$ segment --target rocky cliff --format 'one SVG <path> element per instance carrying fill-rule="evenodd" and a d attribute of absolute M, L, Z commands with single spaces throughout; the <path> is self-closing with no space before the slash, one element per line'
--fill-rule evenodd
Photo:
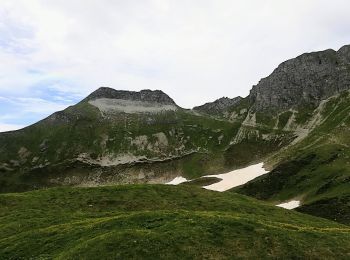
<path fill-rule="evenodd" d="M 141 90 L 140 92 L 130 91 L 116 90 L 112 88 L 105 87 L 101 87 L 92 93 L 83 100 L 86 101 L 94 100 L 103 98 L 114 99 L 126 100 L 133 101 L 137 101 L 154 103 L 166 105 L 176 105 L 174 101 L 166 94 L 160 90 Z"/>
<path fill-rule="evenodd" d="M 321 100 L 329 97 L 344 90 L 350 89 L 350 44 L 336 51 L 330 49 L 323 51 L 303 54 L 293 59 L 284 62 L 275 69 L 272 74 L 267 77 L 262 79 L 256 86 L 253 86 L 249 96 L 255 111 L 279 111 L 297 108 L 300 106 L 317 106 Z"/>
<path fill-rule="evenodd" d="M 226 97 L 222 97 L 222 98 L 216 100 L 212 102 L 205 103 L 204 105 L 194 107 L 192 110 L 211 115 L 219 115 L 224 113 L 229 109 L 231 108 L 240 101 L 243 99 L 240 97 L 230 98 Z"/>

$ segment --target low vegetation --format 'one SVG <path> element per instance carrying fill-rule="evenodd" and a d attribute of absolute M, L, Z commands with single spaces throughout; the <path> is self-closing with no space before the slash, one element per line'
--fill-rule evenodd
<path fill-rule="evenodd" d="M 350 96 L 349 92 L 344 92 L 337 96 L 328 100 L 319 112 L 320 120 L 319 125 L 312 130 L 305 139 L 294 145 L 280 151 L 270 158 L 268 164 L 275 164 L 274 168 L 269 174 L 260 177 L 241 187 L 234 189 L 234 191 L 261 199 L 269 201 L 274 204 L 296 198 L 302 201 L 302 206 L 297 210 L 313 215 L 320 216 L 346 224 L 350 225 L 350 153 L 349 149 L 350 145 L 350 119 L 349 115 L 350 109 Z"/>
<path fill-rule="evenodd" d="M 317 258 L 321 256 L 325 258 L 347 258 L 350 251 L 350 231 L 349 227 L 325 220 L 271 206 L 247 197 L 231 193 L 221 193 L 183 185 L 178 186 L 164 185 L 127 185 L 96 188 L 58 188 L 22 193 L 0 194 L 0 259 L 97 259 L 119 259 L 136 258 L 163 259 L 176 258 L 180 259 L 257 258 Z"/>

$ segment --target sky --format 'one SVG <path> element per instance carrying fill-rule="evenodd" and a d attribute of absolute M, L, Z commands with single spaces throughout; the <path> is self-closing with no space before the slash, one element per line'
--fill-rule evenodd
<path fill-rule="evenodd" d="M 267 76 L 282 62 L 306 52 L 317 51 L 331 48 L 336 50 L 350 42 L 350 1 L 345 0 L 206 0 L 49 0 L 0 0 L 0 132 L 16 129 L 32 124 L 54 112 L 75 104 L 97 88 L 103 86 L 126 90 L 161 89 L 186 109 L 223 97 L 247 96 L 251 87 Z"/>

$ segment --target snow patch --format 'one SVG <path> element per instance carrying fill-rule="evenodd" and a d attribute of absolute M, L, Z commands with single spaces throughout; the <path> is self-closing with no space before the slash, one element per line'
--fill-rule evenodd
<path fill-rule="evenodd" d="M 300 206 L 300 201 L 298 200 L 291 200 L 291 201 L 276 205 L 276 206 L 281 207 L 287 209 L 292 209 L 296 208 Z"/>
<path fill-rule="evenodd" d="M 100 99 L 90 100 L 88 103 L 96 107 L 103 113 L 123 112 L 131 114 L 138 113 L 158 113 L 166 111 L 174 111 L 178 108 L 174 105 L 167 105 L 148 102 L 142 101 L 136 101 L 119 99 L 99 98 Z"/>
<path fill-rule="evenodd" d="M 165 184 L 172 185 L 177 185 L 188 181 L 187 179 L 181 176 L 174 178 L 173 180 Z"/>
<path fill-rule="evenodd" d="M 220 191 L 220 192 L 228 190 L 234 187 L 242 185 L 254 179 L 259 176 L 263 175 L 269 172 L 270 171 L 266 171 L 263 167 L 263 163 L 259 163 L 259 164 L 252 165 L 248 167 L 232 171 L 224 174 L 212 175 L 202 176 L 205 177 L 216 177 L 222 179 L 222 180 L 216 183 L 206 186 L 202 187 L 210 190 Z"/>

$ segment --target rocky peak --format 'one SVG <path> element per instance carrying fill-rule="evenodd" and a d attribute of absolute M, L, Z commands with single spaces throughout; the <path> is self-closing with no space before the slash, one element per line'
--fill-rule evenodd
<path fill-rule="evenodd" d="M 139 92 L 134 91 L 116 90 L 111 88 L 105 87 L 101 87 L 90 94 L 84 101 L 88 101 L 102 98 L 117 99 L 135 101 L 141 101 L 166 105 L 176 105 L 174 101 L 166 94 L 160 90 L 150 90 L 148 89 L 139 91 Z"/>
<path fill-rule="evenodd" d="M 223 98 L 218 99 L 213 102 L 209 102 L 204 104 L 205 105 L 198 106 L 193 108 L 193 110 L 201 112 L 208 114 L 212 114 L 214 115 L 221 114 L 227 110 L 231 107 L 239 102 L 242 98 L 240 97 L 231 98 L 225 97 L 221 97 Z"/>
<path fill-rule="evenodd" d="M 320 101 L 341 91 L 350 89 L 350 45 L 342 47 L 338 52 L 330 49 L 323 51 L 303 54 L 293 59 L 287 61 L 281 64 L 274 70 L 272 74 L 267 77 L 262 79 L 258 84 L 253 87 L 250 93 L 250 98 L 256 110 L 284 110 L 300 106 L 305 104 L 318 105 Z"/>
<path fill-rule="evenodd" d="M 342 47 L 338 50 L 338 52 L 337 53 L 339 58 L 343 60 L 344 62 L 349 63 L 350 63 L 350 45 L 346 45 Z"/>

